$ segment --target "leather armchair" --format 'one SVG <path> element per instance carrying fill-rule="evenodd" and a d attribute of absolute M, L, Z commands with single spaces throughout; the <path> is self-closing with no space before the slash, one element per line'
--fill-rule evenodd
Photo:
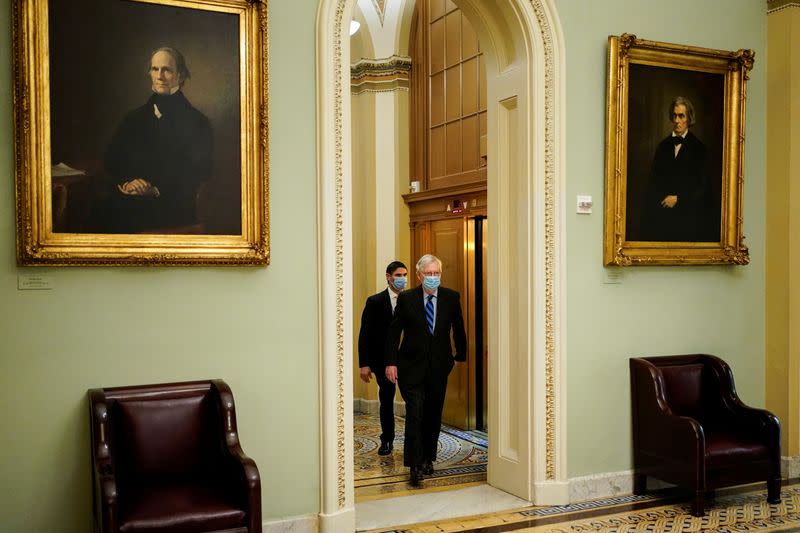
<path fill-rule="evenodd" d="M 131 532 L 187 533 L 200 532 L 261 532 L 261 499 L 260 478 L 256 463 L 244 454 L 239 442 L 232 391 L 223 380 L 203 381 L 95 389 L 88 390 L 90 408 L 95 530 L 104 533 Z"/>
<path fill-rule="evenodd" d="M 738 398 L 731 369 L 723 360 L 711 355 L 698 354 L 640 358 L 630 358 L 634 473 L 633 493 L 645 494 L 647 477 L 650 476 L 691 489 L 694 497 L 691 509 L 693 516 L 704 516 L 705 493 L 724 486 L 763 481 L 767 482 L 769 503 L 780 503 L 780 427 L 778 419 L 768 411 L 748 407 Z"/>

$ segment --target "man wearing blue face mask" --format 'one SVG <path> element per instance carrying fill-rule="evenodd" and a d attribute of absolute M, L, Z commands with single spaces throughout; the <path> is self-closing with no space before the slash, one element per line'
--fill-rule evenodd
<path fill-rule="evenodd" d="M 388 287 L 378 293 L 368 297 L 362 315 L 358 342 L 360 378 L 368 384 L 371 376 L 374 372 L 379 389 L 380 418 L 382 432 L 380 438 L 381 444 L 378 450 L 378 455 L 387 455 L 392 452 L 395 433 L 395 425 L 393 405 L 396 387 L 394 383 L 388 380 L 385 374 L 383 358 L 388 329 L 396 306 L 398 295 L 406 287 L 408 272 L 406 267 L 401 261 L 393 261 L 386 267 L 386 280 Z"/>
<path fill-rule="evenodd" d="M 448 376 L 456 361 L 466 361 L 467 345 L 459 292 L 440 286 L 442 262 L 434 255 L 423 255 L 416 265 L 417 276 L 422 285 L 400 294 L 387 338 L 385 359 L 387 380 L 398 384 L 406 405 L 404 453 L 404 464 L 410 468 L 410 481 L 412 486 L 419 486 L 424 476 L 433 474 L 433 466 L 436 456 Z"/>

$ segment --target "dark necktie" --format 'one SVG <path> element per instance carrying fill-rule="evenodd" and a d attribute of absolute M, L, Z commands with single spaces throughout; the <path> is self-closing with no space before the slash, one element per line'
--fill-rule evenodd
<path fill-rule="evenodd" d="M 672 139 L 672 141 L 674 145 L 678 145 L 682 144 L 683 140 L 684 140 L 683 137 L 679 136 L 673 136 Z"/>
<path fill-rule="evenodd" d="M 425 306 L 425 314 L 429 333 L 433 335 L 434 327 L 434 306 L 433 301 L 434 295 L 428 295 L 427 300 Z"/>

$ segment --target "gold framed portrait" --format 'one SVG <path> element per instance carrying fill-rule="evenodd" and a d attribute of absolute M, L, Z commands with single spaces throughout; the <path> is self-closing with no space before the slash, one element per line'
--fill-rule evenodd
<path fill-rule="evenodd" d="M 604 265 L 626 266 L 639 265 L 748 264 L 749 256 L 742 231 L 742 194 L 746 83 L 754 58 L 752 50 L 725 51 L 644 40 L 630 34 L 609 37 L 606 136 Z"/>
<path fill-rule="evenodd" d="M 13 87 L 17 210 L 17 261 L 19 265 L 262 265 L 269 264 L 268 13 L 266 0 L 14 0 L 12 13 L 14 81 Z"/>

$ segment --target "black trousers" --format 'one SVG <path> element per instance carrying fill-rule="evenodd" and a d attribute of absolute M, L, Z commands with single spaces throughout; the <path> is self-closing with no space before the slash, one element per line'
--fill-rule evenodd
<path fill-rule="evenodd" d="M 400 379 L 399 386 L 406 405 L 404 455 L 404 465 L 408 467 L 415 467 L 420 466 L 426 461 L 435 461 L 436 457 L 448 376 L 434 376 L 428 375 L 421 384 L 409 384 Z"/>
<path fill-rule="evenodd" d="M 395 435 L 394 401 L 396 385 L 387 379 L 385 373 L 385 368 L 381 367 L 373 370 L 379 389 L 379 408 L 381 428 L 382 432 L 380 438 L 381 442 L 393 442 Z"/>

